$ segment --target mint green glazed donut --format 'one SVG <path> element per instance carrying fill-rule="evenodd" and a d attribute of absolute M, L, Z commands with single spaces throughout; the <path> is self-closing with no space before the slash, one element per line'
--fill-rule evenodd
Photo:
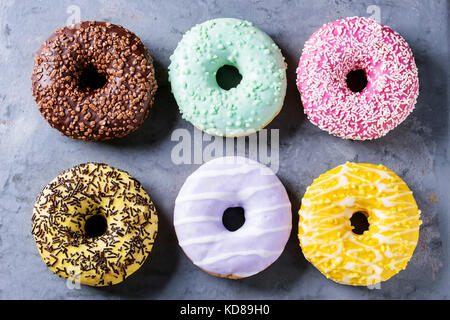
<path fill-rule="evenodd" d="M 211 135 L 233 137 L 252 134 L 267 125 L 278 114 L 282 107 L 286 91 L 286 64 L 280 49 L 267 34 L 254 26 L 250 22 L 232 18 L 221 18 L 207 21 L 195 26 L 184 35 L 170 59 L 169 76 L 173 94 L 176 100 L 183 118 L 199 129 Z M 216 73 L 223 65 L 229 65 L 238 69 L 243 78 L 236 87 L 229 90 L 222 89 L 216 81 Z"/>

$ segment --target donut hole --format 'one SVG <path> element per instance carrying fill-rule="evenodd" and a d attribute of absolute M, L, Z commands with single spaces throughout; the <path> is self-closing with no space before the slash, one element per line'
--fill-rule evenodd
<path fill-rule="evenodd" d="M 216 79 L 218 86 L 227 91 L 233 88 L 236 88 L 240 83 L 242 79 L 242 76 L 237 68 L 231 65 L 225 65 L 223 66 L 217 70 L 216 75 Z"/>
<path fill-rule="evenodd" d="M 347 74 L 346 78 L 346 82 L 349 89 L 353 92 L 362 92 L 366 87 L 368 83 L 367 77 L 365 71 L 362 69 L 357 69 L 352 71 L 351 71 Z"/>
<path fill-rule="evenodd" d="M 245 222 L 245 212 L 243 208 L 241 207 L 230 207 L 225 210 L 222 217 L 222 222 L 225 228 L 230 231 L 235 231 L 242 227 Z"/>
<path fill-rule="evenodd" d="M 106 75 L 90 64 L 86 65 L 81 71 L 78 81 L 79 83 L 79 87 L 84 91 L 88 92 L 96 90 L 102 88 L 106 85 L 107 81 Z"/>
<path fill-rule="evenodd" d="M 92 238 L 101 236 L 106 232 L 107 226 L 106 218 L 100 214 L 96 214 L 96 215 L 91 216 L 86 220 L 84 229 L 85 233 L 85 234 L 88 238 Z"/>
<path fill-rule="evenodd" d="M 369 230 L 370 225 L 368 219 L 368 214 L 365 212 L 359 211 L 354 213 L 350 219 L 351 224 L 353 228 L 352 232 L 358 235 L 362 235 L 365 231 Z"/>

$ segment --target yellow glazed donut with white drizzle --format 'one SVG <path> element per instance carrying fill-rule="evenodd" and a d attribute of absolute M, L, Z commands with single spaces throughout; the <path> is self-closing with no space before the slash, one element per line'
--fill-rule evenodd
<path fill-rule="evenodd" d="M 301 203 L 299 226 L 299 235 L 300 245 L 306 258 L 327 277 L 341 284 L 354 285 L 372 285 L 387 280 L 405 268 L 411 257 L 418 241 L 420 221 L 420 212 L 411 191 L 403 180 L 390 170 L 381 165 L 350 163 L 348 162 L 319 176 L 307 189 Z M 352 224 L 358 215 L 363 216 L 369 226 L 366 231 L 356 229 Z"/>

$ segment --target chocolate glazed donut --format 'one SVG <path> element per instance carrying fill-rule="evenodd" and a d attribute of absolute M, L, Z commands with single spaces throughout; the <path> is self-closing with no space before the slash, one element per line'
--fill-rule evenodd
<path fill-rule="evenodd" d="M 121 26 L 105 22 L 85 21 L 77 25 L 57 29 L 41 46 L 36 55 L 32 78 L 32 91 L 41 113 L 51 126 L 66 136 L 87 141 L 106 140 L 123 137 L 136 130 L 146 118 L 153 103 L 157 86 L 152 58 L 139 38 L 134 34 Z"/>

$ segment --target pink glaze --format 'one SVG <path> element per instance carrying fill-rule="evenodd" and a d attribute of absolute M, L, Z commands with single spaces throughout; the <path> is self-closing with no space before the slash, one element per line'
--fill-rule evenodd
<path fill-rule="evenodd" d="M 413 111 L 418 95 L 419 84 L 417 68 L 411 51 L 406 41 L 397 33 L 391 29 L 367 18 L 351 17 L 324 25 L 312 35 L 306 43 L 297 70 L 297 85 L 301 95 L 304 110 L 310 121 L 322 129 L 336 136 L 347 139 L 362 140 L 379 138 L 397 126 Z M 368 83 L 363 92 L 353 92 L 347 87 L 346 79 L 348 72 L 359 69 L 365 70 Z"/>

